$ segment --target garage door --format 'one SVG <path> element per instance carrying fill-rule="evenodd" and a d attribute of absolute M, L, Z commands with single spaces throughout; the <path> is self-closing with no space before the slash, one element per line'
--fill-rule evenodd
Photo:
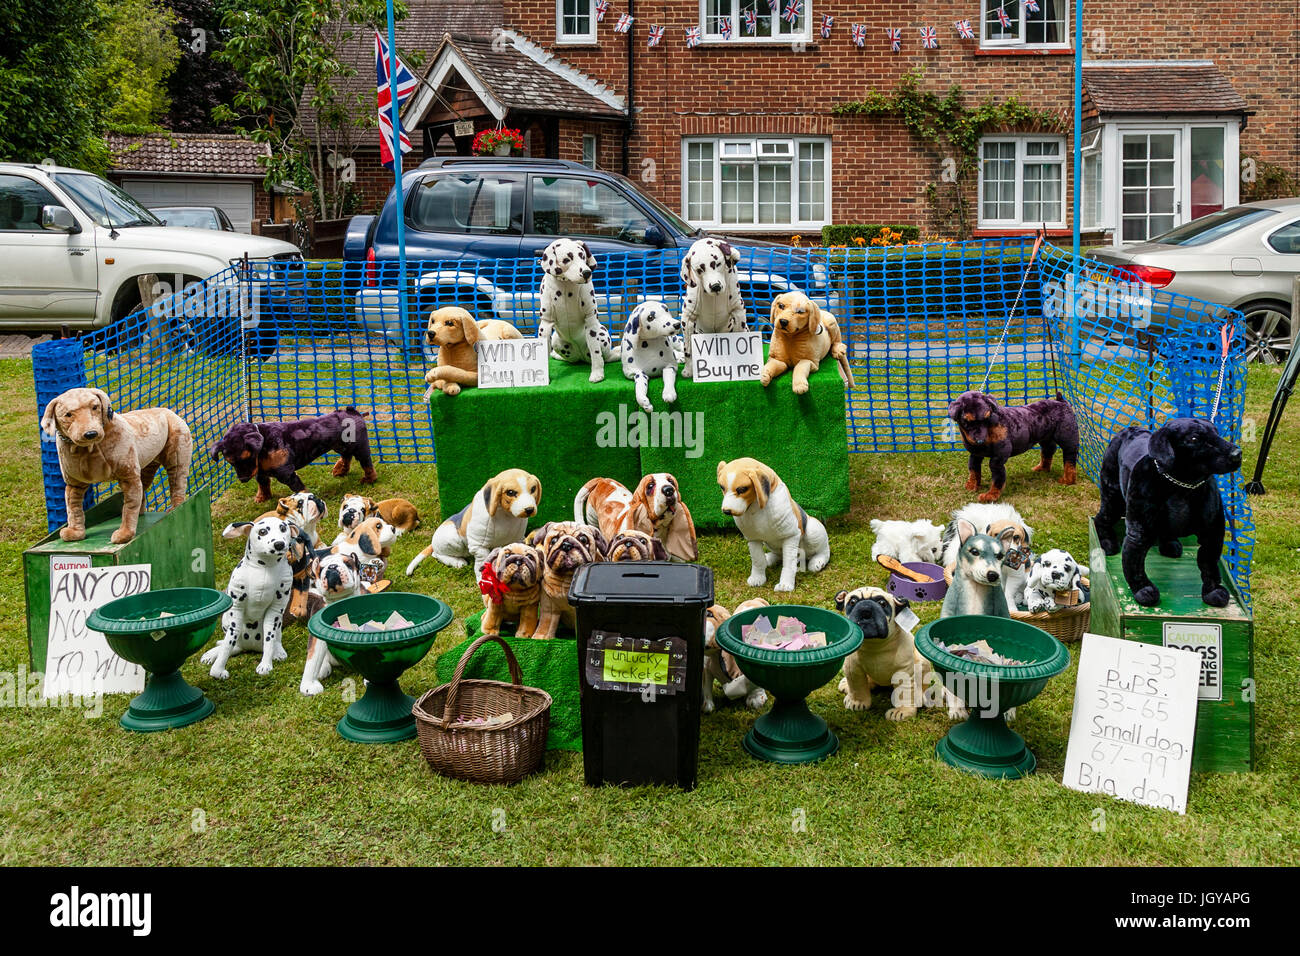
<path fill-rule="evenodd" d="M 250 233 L 254 210 L 253 183 L 216 180 L 133 179 L 128 177 L 122 181 L 123 188 L 147 207 L 192 205 L 217 206 L 225 212 L 235 229 L 244 233 Z"/>

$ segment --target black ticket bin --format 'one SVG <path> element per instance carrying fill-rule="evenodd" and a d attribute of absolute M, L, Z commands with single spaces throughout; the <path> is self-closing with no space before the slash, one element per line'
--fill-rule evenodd
<path fill-rule="evenodd" d="M 701 709 L 705 610 L 714 602 L 712 569 L 699 565 L 664 562 L 620 562 L 585 565 L 576 573 L 568 595 L 576 611 L 585 779 L 588 785 L 616 784 L 625 785 L 666 784 L 692 790 L 696 783 Z"/>

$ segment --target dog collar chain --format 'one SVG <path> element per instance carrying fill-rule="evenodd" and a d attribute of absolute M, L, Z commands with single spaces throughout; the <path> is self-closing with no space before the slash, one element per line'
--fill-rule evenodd
<path fill-rule="evenodd" d="M 1192 483 L 1185 482 L 1175 478 L 1162 470 L 1158 461 L 1152 458 L 1157 473 L 1170 482 L 1182 488 L 1189 490 L 1194 490 L 1204 485 L 1208 479 L 1202 479 L 1198 482 Z"/>

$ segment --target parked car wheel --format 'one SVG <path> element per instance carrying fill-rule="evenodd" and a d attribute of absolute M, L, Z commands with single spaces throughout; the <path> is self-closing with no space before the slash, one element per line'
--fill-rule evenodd
<path fill-rule="evenodd" d="M 1272 364 L 1284 362 L 1292 349 L 1292 318 L 1289 306 L 1271 300 L 1245 304 L 1241 309 L 1244 317 L 1244 334 L 1248 361 Z"/>

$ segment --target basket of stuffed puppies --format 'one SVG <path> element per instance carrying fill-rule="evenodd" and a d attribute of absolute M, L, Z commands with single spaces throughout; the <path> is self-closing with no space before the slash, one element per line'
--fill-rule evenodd
<path fill-rule="evenodd" d="M 1040 556 L 1030 569 L 1022 600 L 1009 608 L 1011 618 L 1040 628 L 1063 643 L 1072 643 L 1080 641 L 1090 622 L 1090 602 L 1086 580 L 1078 572 L 1068 554 L 1052 551 Z M 950 587 L 953 581 L 953 567 L 946 567 L 944 571 L 944 578 Z M 1020 609 L 1019 603 L 1024 603 L 1028 609 Z M 1059 561 L 1057 555 L 1065 556 Z"/>
<path fill-rule="evenodd" d="M 519 665 L 509 645 L 499 637 L 485 634 L 466 648 L 450 682 L 428 691 L 413 706 L 420 750 L 434 771 L 442 775 L 471 782 L 504 784 L 515 783 L 542 767 L 549 727 L 552 698 L 544 691 L 523 685 Z M 462 676 L 471 657 L 489 640 L 503 647 L 512 682 L 466 678 Z"/>

